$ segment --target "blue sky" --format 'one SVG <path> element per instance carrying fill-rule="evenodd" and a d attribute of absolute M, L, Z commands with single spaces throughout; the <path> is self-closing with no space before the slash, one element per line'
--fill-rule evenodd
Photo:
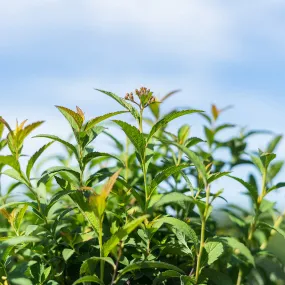
<path fill-rule="evenodd" d="M 284 133 L 285 79 L 285 2 L 280 0 L 227 1 L 155 0 L 138 1 L 130 0 L 112 1 L 34 0 L 8 1 L 0 0 L 0 114 L 10 122 L 14 122 L 15 118 L 34 120 L 44 119 L 48 122 L 42 127 L 41 132 L 69 134 L 65 123 L 53 105 L 62 105 L 72 108 L 78 105 L 86 112 L 87 117 L 92 117 L 103 113 L 120 109 L 115 103 L 95 92 L 94 87 L 112 91 L 120 95 L 144 85 L 152 89 L 158 97 L 173 89 L 181 88 L 182 92 L 165 103 L 163 108 L 166 112 L 175 106 L 191 106 L 209 111 L 210 104 L 215 103 L 221 107 L 231 104 L 235 105 L 234 109 L 224 115 L 225 120 L 255 128 L 271 129 L 278 133 Z M 196 118 L 189 117 L 186 121 L 193 125 L 193 131 L 199 133 L 197 125 L 201 122 Z M 251 143 L 262 148 L 268 139 L 259 137 Z M 26 149 L 29 154 L 43 142 L 34 140 L 31 146 Z M 277 152 L 284 158 L 285 146 L 284 142 Z M 234 194 L 241 190 L 238 185 L 229 183 L 235 187 Z M 277 198 L 284 199 L 284 195 L 281 191 Z M 229 198 L 237 196 L 232 194 L 226 194 Z M 179 120 L 178 125 L 185 121 Z"/>

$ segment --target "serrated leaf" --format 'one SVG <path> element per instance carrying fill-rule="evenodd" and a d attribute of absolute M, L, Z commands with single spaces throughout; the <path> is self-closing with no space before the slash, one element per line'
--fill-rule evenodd
<path fill-rule="evenodd" d="M 189 159 L 193 163 L 201 177 L 205 185 L 207 185 L 207 172 L 202 160 L 201 159 L 199 156 L 185 146 L 179 144 L 175 142 L 168 141 L 163 139 L 160 139 L 161 141 L 165 143 L 174 145 L 178 148 L 184 153 L 186 154 L 186 155 Z"/>
<path fill-rule="evenodd" d="M 130 112 L 137 121 L 140 121 L 140 115 L 139 113 L 130 103 L 126 102 L 126 100 L 118 96 L 111 92 L 106 91 L 98 89 L 94 89 L 96 90 L 103 93 L 117 101 L 118 103 Z"/>
<path fill-rule="evenodd" d="M 170 166 L 160 172 L 156 175 L 152 181 L 148 191 L 148 194 L 151 195 L 155 189 L 156 189 L 159 184 L 172 175 L 176 173 L 181 171 L 183 169 L 190 166 L 190 164 L 185 163 L 177 166 L 175 165 Z"/>
<path fill-rule="evenodd" d="M 181 203 L 185 202 L 189 203 L 193 202 L 193 198 L 185 195 L 185 194 L 177 192 L 171 192 L 173 193 L 168 193 L 163 195 L 152 207 L 154 209 L 168 204 L 175 203 Z"/>
<path fill-rule="evenodd" d="M 85 165 L 93 159 L 100 157 L 113 158 L 117 160 L 123 165 L 124 165 L 124 163 L 118 156 L 107 153 L 101 152 L 90 152 L 92 153 L 88 153 L 83 159 L 83 164 Z"/>
<path fill-rule="evenodd" d="M 175 111 L 167 115 L 162 119 L 155 124 L 152 128 L 148 136 L 146 142 L 147 140 L 147 144 L 153 136 L 154 136 L 157 131 L 165 127 L 168 123 L 177 118 L 188 114 L 204 112 L 200 110 L 184 110 L 182 111 Z"/>
<path fill-rule="evenodd" d="M 281 188 L 284 188 L 285 186 L 285 182 L 281 182 L 279 183 L 278 183 L 272 187 L 267 190 L 267 193 L 269 193 L 274 190 Z"/>
<path fill-rule="evenodd" d="M 27 204 L 23 206 L 17 214 L 15 221 L 15 226 L 18 231 L 19 231 L 22 221 L 26 212 L 28 208 L 28 205 Z"/>
<path fill-rule="evenodd" d="M 209 184 L 218 179 L 229 174 L 231 172 L 216 172 L 218 173 L 213 173 L 209 175 L 208 180 L 208 184 Z"/>
<path fill-rule="evenodd" d="M 205 243 L 204 248 L 205 252 L 204 250 L 203 260 L 202 263 L 206 265 L 210 265 L 216 261 L 222 255 L 224 251 L 223 244 L 220 242 L 212 241 L 210 241 Z"/>
<path fill-rule="evenodd" d="M 35 129 L 44 123 L 44 121 L 39 121 L 37 122 L 36 122 L 26 126 L 24 129 L 20 130 L 18 134 L 17 135 L 17 145 L 18 149 L 20 149 L 22 145 L 25 138 Z"/>
<path fill-rule="evenodd" d="M 91 275 L 93 276 L 85 276 L 78 279 L 72 284 L 74 285 L 79 284 L 87 282 L 95 283 L 103 285 L 105 284 L 95 275 Z"/>
<path fill-rule="evenodd" d="M 179 278 L 181 275 L 182 274 L 174 270 L 167 270 L 167 271 L 160 273 L 154 280 L 152 284 L 153 285 L 158 285 L 162 284 L 162 282 L 170 278 Z"/>
<path fill-rule="evenodd" d="M 21 174 L 14 169 L 8 169 L 6 170 L 2 173 L 18 181 L 27 186 L 28 186 L 28 182 L 23 178 Z"/>
<path fill-rule="evenodd" d="M 225 244 L 226 245 L 232 249 L 233 253 L 234 254 L 239 257 L 240 257 L 240 259 L 253 265 L 255 264 L 254 259 L 250 251 L 243 243 L 239 242 L 236 238 L 230 237 L 223 237 L 219 238 L 216 238 L 216 240 L 224 242 Z"/>
<path fill-rule="evenodd" d="M 129 111 L 119 111 L 111 113 L 110 113 L 100 116 L 99 116 L 88 121 L 84 129 L 86 131 L 90 130 L 91 129 L 96 125 L 101 122 L 111 117 L 128 112 Z"/>
<path fill-rule="evenodd" d="M 172 217 L 164 217 L 159 219 L 158 219 L 153 222 L 153 227 L 159 227 L 163 224 L 165 223 L 171 225 L 181 232 L 190 240 L 196 245 L 199 243 L 198 238 L 194 230 L 186 223 L 185 222 Z"/>
<path fill-rule="evenodd" d="M 148 216 L 146 215 L 139 217 L 128 223 L 117 231 L 103 246 L 103 254 L 106 258 L 115 246 L 116 247 L 119 242 L 125 237 L 128 235 L 144 221 Z"/>
<path fill-rule="evenodd" d="M 74 146 L 70 143 L 56 136 L 52 135 L 45 134 L 41 134 L 33 137 L 36 138 L 46 138 L 51 139 L 55 141 L 59 142 L 64 145 L 72 151 L 76 156 L 77 158 L 78 156 L 78 154 L 75 146 Z"/>
<path fill-rule="evenodd" d="M 73 111 L 72 110 L 62 106 L 55 106 L 64 116 L 67 120 L 72 128 L 79 132 L 81 128 L 83 123 L 83 119 L 81 115 Z"/>
<path fill-rule="evenodd" d="M 125 122 L 117 120 L 114 120 L 114 122 L 120 126 L 127 136 L 134 146 L 139 155 L 140 155 L 141 159 L 143 159 L 145 152 L 146 146 L 146 142 L 142 133 L 135 127 Z"/>
<path fill-rule="evenodd" d="M 185 274 L 181 269 L 171 264 L 166 263 L 164 262 L 148 261 L 144 261 L 139 263 L 134 263 L 128 266 L 127 266 L 122 270 L 121 270 L 117 280 L 119 280 L 123 277 L 122 276 L 129 272 L 131 272 L 143 269 L 164 269 L 173 270 L 179 273 Z"/>
<path fill-rule="evenodd" d="M 51 142 L 50 142 L 46 144 L 42 147 L 36 152 L 35 152 L 29 160 L 27 166 L 26 170 L 26 174 L 29 180 L 30 177 L 30 174 L 32 169 L 34 165 L 37 160 L 46 149 L 52 144 L 53 144 L 54 141 L 53 141 Z"/>
<path fill-rule="evenodd" d="M 256 202 L 258 198 L 258 193 L 256 188 L 247 182 L 246 182 L 243 180 L 239 178 L 234 176 L 229 175 L 227 176 L 237 181 L 243 185 L 248 191 L 253 201 Z"/>
<path fill-rule="evenodd" d="M 87 274 L 91 273 L 89 269 L 90 265 L 94 262 L 97 263 L 98 261 L 102 261 L 106 262 L 112 266 L 113 270 L 115 270 L 116 266 L 112 258 L 108 257 L 93 257 L 86 259 L 82 264 L 80 268 L 80 275 Z"/>
<path fill-rule="evenodd" d="M 20 165 L 18 161 L 13 157 L 15 156 L 9 155 L 6 156 L 0 155 L 0 164 L 7 165 L 11 167 L 17 171 L 20 171 Z"/>

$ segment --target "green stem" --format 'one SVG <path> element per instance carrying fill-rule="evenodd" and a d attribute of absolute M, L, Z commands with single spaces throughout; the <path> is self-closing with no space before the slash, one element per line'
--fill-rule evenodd
<path fill-rule="evenodd" d="M 100 223 L 99 234 L 98 239 L 99 239 L 100 255 L 101 259 L 103 256 L 103 245 L 102 238 L 103 232 L 102 225 L 103 227 L 103 222 L 101 219 Z M 105 262 L 102 260 L 100 260 L 100 279 L 103 283 L 104 281 L 104 270 Z"/>
<path fill-rule="evenodd" d="M 243 274 L 242 270 L 240 268 L 239 270 L 238 276 L 237 280 L 236 285 L 241 285 Z"/>
<path fill-rule="evenodd" d="M 202 217 L 201 232 L 200 242 L 200 246 L 197 259 L 196 275 L 195 282 L 196 280 L 196 284 L 198 284 L 201 267 L 201 261 L 204 247 L 205 241 L 205 237 L 206 223 L 208 214 L 210 197 L 210 187 L 208 184 L 206 187 L 206 203 L 205 210 Z"/>
<path fill-rule="evenodd" d="M 204 216 L 202 219 L 201 231 L 200 244 L 200 246 L 197 260 L 196 275 L 196 284 L 198 284 L 199 277 L 200 273 L 201 260 L 204 246 L 205 238 L 205 232 L 206 222 Z"/>
<path fill-rule="evenodd" d="M 139 129 L 142 134 L 143 131 L 143 113 L 144 109 L 142 107 L 140 110 L 140 116 L 139 125 Z"/>
<path fill-rule="evenodd" d="M 260 205 L 261 205 L 262 201 L 266 194 L 266 185 L 267 171 L 265 171 L 262 178 L 262 192 L 258 198 L 255 215 L 249 231 L 248 237 L 248 241 L 251 242 L 255 231 L 256 230 L 256 226 L 258 221 Z"/>
<path fill-rule="evenodd" d="M 147 175 L 146 170 L 145 163 L 143 160 L 142 168 L 144 181 L 145 197 L 145 209 L 146 211 L 148 204 L 147 206 L 148 202 L 148 201 L 150 197 L 148 195 L 147 179 Z"/>

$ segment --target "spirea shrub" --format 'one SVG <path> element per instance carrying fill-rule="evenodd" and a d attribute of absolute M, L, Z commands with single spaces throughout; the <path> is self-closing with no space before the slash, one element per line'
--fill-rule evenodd
<path fill-rule="evenodd" d="M 0 284 L 24 285 L 87 284 L 177 284 L 256 285 L 285 284 L 284 264 L 279 252 L 284 250 L 284 213 L 280 213 L 273 202 L 268 199 L 268 194 L 283 187 L 285 183 L 275 180 L 283 165 L 283 160 L 276 160 L 275 150 L 282 138 L 271 134 L 263 150 L 249 151 L 248 142 L 252 136 L 258 135 L 261 131 L 239 130 L 235 125 L 221 123 L 221 115 L 226 108 L 220 109 L 213 105 L 209 114 L 197 109 L 174 110 L 167 114 L 161 114 L 161 104 L 176 92 L 172 92 L 158 100 L 149 89 L 143 87 L 122 98 L 110 92 L 98 90 L 102 96 L 107 96 L 117 101 L 120 110 L 87 120 L 83 111 L 78 107 L 74 110 L 60 106 L 56 106 L 68 123 L 74 138 L 69 140 L 50 134 L 37 134 L 33 139 L 45 138 L 48 142 L 28 158 L 22 152 L 24 144 L 29 144 L 27 137 L 42 125 L 42 121 L 29 124 L 25 121 L 13 127 L 4 118 L 0 116 L 0 166 L 1 176 L 8 176 L 11 183 L 6 182 L 1 184 L 0 207 Z M 229 184 L 242 187 L 250 202 L 251 208 L 225 202 L 217 215 L 215 199 L 224 199 L 222 190 L 214 190 L 217 181 L 223 177 L 222 182 L 234 180 Z M 184 122 L 191 122 L 193 116 L 200 116 L 205 125 L 203 138 L 192 136 L 189 124 L 180 125 L 170 133 L 168 123 L 183 116 Z M 100 143 L 95 143 L 98 136 L 107 136 L 115 145 L 113 153 L 100 152 Z M 54 144 L 61 144 L 66 151 L 46 158 L 44 151 Z M 115 136 L 105 125 L 109 118 L 122 132 L 122 137 Z M 243 180 L 235 175 L 236 166 L 247 168 L 248 180 Z M 228 154 L 225 159 L 220 159 L 217 154 L 220 150 Z M 231 191 L 234 197 L 238 194 L 233 187 L 229 189 L 225 183 L 225 191 Z M 220 133 L 231 134 L 229 139 L 220 139 Z M 55 165 L 46 167 L 46 159 Z M 125 122 L 117 118 L 129 118 Z"/>

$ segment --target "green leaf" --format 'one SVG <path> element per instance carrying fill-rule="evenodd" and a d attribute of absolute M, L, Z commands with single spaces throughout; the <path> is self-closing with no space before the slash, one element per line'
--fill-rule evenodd
<path fill-rule="evenodd" d="M 168 141 L 163 139 L 159 139 L 163 142 L 174 145 L 178 148 L 183 152 L 184 152 L 189 159 L 193 163 L 196 168 L 202 179 L 204 184 L 207 185 L 207 172 L 202 160 L 201 159 L 199 156 L 185 146 L 179 144 L 175 142 Z"/>
<path fill-rule="evenodd" d="M 205 141 L 197 137 L 192 137 L 188 139 L 187 139 L 185 143 L 185 145 L 188 149 L 189 148 L 201 142 L 205 142 Z"/>
<path fill-rule="evenodd" d="M 0 123 L 0 139 L 1 139 L 3 134 L 4 128 L 4 124 L 1 120 Z M 2 118 L 1 115 L 0 118 Z"/>
<path fill-rule="evenodd" d="M 33 155 L 29 160 L 28 163 L 26 170 L 26 174 L 29 180 L 30 177 L 30 174 L 32 169 L 34 165 L 37 160 L 46 149 L 52 144 L 53 144 L 54 141 L 48 143 L 42 147 L 36 152 Z"/>
<path fill-rule="evenodd" d="M 183 126 L 179 128 L 178 133 L 178 139 L 180 144 L 184 144 L 188 137 L 190 132 L 190 126 L 186 124 L 184 125 Z"/>
<path fill-rule="evenodd" d="M 25 243 L 40 242 L 40 239 L 38 237 L 28 236 L 20 236 L 18 237 L 13 237 L 6 240 L 0 244 L 0 249 L 10 246 L 14 246 L 20 244 Z"/>
<path fill-rule="evenodd" d="M 156 119 L 159 119 L 160 113 L 160 104 L 162 103 L 158 102 L 155 102 L 151 104 L 150 103 L 149 107 L 152 113 Z"/>
<path fill-rule="evenodd" d="M 93 268 L 94 263 L 96 264 L 97 262 L 102 261 L 109 263 L 112 267 L 114 271 L 115 270 L 116 266 L 112 258 L 108 257 L 93 257 L 86 259 L 82 264 L 80 268 L 80 275 L 93 273 L 90 270 L 90 268 Z"/>
<path fill-rule="evenodd" d="M 85 165 L 93 159 L 100 157 L 113 158 L 117 160 L 123 165 L 124 165 L 124 163 L 118 156 L 107 153 L 99 152 L 90 152 L 92 153 L 88 153 L 83 159 L 83 164 Z"/>
<path fill-rule="evenodd" d="M 255 156 L 251 156 L 251 159 L 254 164 L 259 170 L 262 175 L 264 175 L 265 171 L 265 168 L 260 158 L 260 157 Z"/>
<path fill-rule="evenodd" d="M 206 242 L 204 246 L 203 258 L 202 263 L 205 265 L 210 265 L 216 261 L 222 255 L 224 251 L 223 245 L 221 242 L 213 241 L 208 241 L 210 242 Z"/>
<path fill-rule="evenodd" d="M 29 205 L 25 204 L 20 210 L 17 214 L 15 221 L 15 226 L 18 231 L 19 231 L 22 221 Z"/>
<path fill-rule="evenodd" d="M 63 259 L 66 261 L 76 252 L 72 249 L 65 248 L 62 253 Z"/>
<path fill-rule="evenodd" d="M 18 181 L 27 186 L 28 186 L 28 182 L 23 178 L 21 174 L 14 169 L 8 169 L 6 170 L 2 173 Z"/>
<path fill-rule="evenodd" d="M 123 277 L 122 276 L 129 272 L 131 272 L 144 269 L 164 269 L 173 270 L 179 273 L 184 274 L 185 274 L 181 269 L 171 264 L 165 263 L 166 262 L 147 261 L 142 261 L 144 262 L 134 263 L 132 264 L 127 266 L 122 270 L 121 270 L 119 275 L 118 276 L 117 280 L 119 280 Z"/>
<path fill-rule="evenodd" d="M 214 132 L 210 129 L 208 127 L 204 126 L 204 132 L 209 146 L 211 146 L 213 144 L 214 140 Z"/>
<path fill-rule="evenodd" d="M 239 178 L 234 176 L 229 175 L 227 176 L 237 181 L 243 185 L 248 191 L 251 197 L 254 202 L 257 202 L 258 197 L 258 193 L 256 188 L 252 185 Z"/>
<path fill-rule="evenodd" d="M 76 280 L 73 284 L 74 285 L 87 282 L 95 283 L 103 285 L 105 284 L 95 275 L 91 275 L 93 276 L 85 276 L 80 278 Z"/>
<path fill-rule="evenodd" d="M 41 134 L 33 137 L 36 138 L 46 138 L 51 139 L 55 141 L 59 142 L 64 145 L 72 151 L 76 156 L 77 158 L 78 156 L 78 154 L 75 146 L 74 146 L 70 143 L 56 136 L 52 135 L 45 134 Z"/>
<path fill-rule="evenodd" d="M 208 180 L 208 184 L 209 184 L 218 179 L 229 174 L 231 172 L 216 172 L 218 173 L 213 173 L 209 175 Z"/>
<path fill-rule="evenodd" d="M 161 227 L 161 225 L 165 223 L 171 225 L 181 232 L 185 234 L 184 235 L 196 245 L 198 245 L 199 240 L 194 230 L 186 223 L 185 222 L 172 217 L 163 217 L 159 219 L 158 219 L 153 222 L 153 227 Z"/>
<path fill-rule="evenodd" d="M 167 270 L 167 271 L 160 273 L 154 280 L 152 284 L 153 285 L 158 285 L 163 284 L 162 282 L 170 278 L 178 278 L 182 275 L 180 273 L 174 270 Z"/>
<path fill-rule="evenodd" d="M 269 142 L 268 146 L 266 150 L 266 152 L 271 153 L 273 153 L 280 142 L 282 140 L 283 136 L 284 135 L 279 135 L 275 137 L 270 141 L 270 144 Z"/>
<path fill-rule="evenodd" d="M 194 277 L 190 277 L 190 276 L 185 275 L 180 277 L 180 283 L 181 281 L 180 285 L 194 285 L 195 283 Z M 205 284 L 200 284 L 203 285 Z"/>
<path fill-rule="evenodd" d="M 82 126 L 83 122 L 83 118 L 77 113 L 65 107 L 60 106 L 56 106 L 57 109 L 62 113 L 69 123 L 72 128 L 79 132 Z"/>
<path fill-rule="evenodd" d="M 162 206 L 169 204 L 176 203 L 181 203 L 188 202 L 186 203 L 193 202 L 193 198 L 185 195 L 185 194 L 177 192 L 172 192 L 170 193 L 164 194 L 160 199 L 159 201 L 155 203 L 152 207 L 155 209 Z"/>
<path fill-rule="evenodd" d="M 215 238 L 215 240 L 221 241 L 227 246 L 232 249 L 233 253 L 234 254 L 240 259 L 243 261 L 253 265 L 255 264 L 254 259 L 250 251 L 243 243 L 239 242 L 236 238 L 230 237 L 218 237 L 220 238 Z"/>
<path fill-rule="evenodd" d="M 140 121 L 140 115 L 139 113 L 130 103 L 126 102 L 126 100 L 118 96 L 111 92 L 106 91 L 98 89 L 94 89 L 96 90 L 103 93 L 117 101 L 118 103 L 130 112 L 137 121 Z"/>
<path fill-rule="evenodd" d="M 190 166 L 190 164 L 185 163 L 177 166 L 175 165 L 168 167 L 157 174 L 152 181 L 150 186 L 149 189 L 148 194 L 151 195 L 158 185 L 172 175 L 176 173 L 181 171 L 183 169 Z"/>
<path fill-rule="evenodd" d="M 117 231 L 116 233 L 112 235 L 112 236 L 103 246 L 103 254 L 106 258 L 115 246 L 116 247 L 119 242 L 125 237 L 128 235 L 144 221 L 148 216 L 146 215 L 139 217 L 128 223 Z"/>
<path fill-rule="evenodd" d="M 276 154 L 272 153 L 262 153 L 260 156 L 260 158 L 265 168 L 266 169 L 267 169 L 270 163 L 276 158 Z"/>
<path fill-rule="evenodd" d="M 0 164 L 7 165 L 11 167 L 17 171 L 19 172 L 20 170 L 20 165 L 18 161 L 13 157 L 15 156 L 9 155 L 6 156 L 0 155 Z"/>
<path fill-rule="evenodd" d="M 30 279 L 22 277 L 18 277 L 20 278 L 11 278 L 11 280 L 12 284 L 17 285 L 33 285 L 32 281 Z"/>
<path fill-rule="evenodd" d="M 267 194 L 268 193 L 274 190 L 285 187 L 285 182 L 281 182 L 279 183 L 278 183 L 272 187 L 267 190 Z"/>
<path fill-rule="evenodd" d="M 26 127 L 19 131 L 18 136 L 18 146 L 20 147 L 22 144 L 25 138 L 34 130 L 44 123 L 44 121 L 37 121 L 39 122 L 35 122 L 26 126 Z"/>
<path fill-rule="evenodd" d="M 185 110 L 181 111 L 176 111 L 172 112 L 156 123 L 152 128 L 149 134 L 147 140 L 147 144 L 153 136 L 154 136 L 157 131 L 165 127 L 168 123 L 177 118 L 188 114 L 204 112 L 200 110 Z"/>
<path fill-rule="evenodd" d="M 209 268 L 205 268 L 203 271 L 202 275 L 210 279 L 211 281 L 212 282 L 217 285 L 232 285 L 234 284 L 230 277 L 227 275 L 219 271 L 217 271 L 213 269 Z"/>
<path fill-rule="evenodd" d="M 39 185 L 42 183 L 46 184 L 48 180 L 49 180 L 57 174 L 62 172 L 66 172 L 72 174 L 79 182 L 80 178 L 80 173 L 71 168 L 63 166 L 58 166 L 54 167 L 51 167 L 44 171 L 41 178 L 38 182 L 38 186 Z"/>
<path fill-rule="evenodd" d="M 142 160 L 144 157 L 146 146 L 146 142 L 142 133 L 135 127 L 125 122 L 117 120 L 114 120 L 114 122 L 120 126 L 130 140 L 134 146 L 140 156 Z"/>
<path fill-rule="evenodd" d="M 221 125 L 215 128 L 215 134 L 224 129 L 228 128 L 232 128 L 236 127 L 236 125 L 230 124 L 225 124 Z"/>
<path fill-rule="evenodd" d="M 84 130 L 87 131 L 91 129 L 96 125 L 101 122 L 111 117 L 128 112 L 129 111 L 118 111 L 116 112 L 110 113 L 100 116 L 97 117 L 92 119 L 87 122 L 85 127 Z"/>

